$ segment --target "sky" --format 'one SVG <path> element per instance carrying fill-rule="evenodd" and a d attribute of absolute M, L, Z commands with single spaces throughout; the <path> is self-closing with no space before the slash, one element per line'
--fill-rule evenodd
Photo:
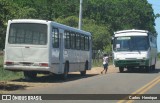
<path fill-rule="evenodd" d="M 151 5 L 152 3 L 152 7 L 153 9 L 155 14 L 159 13 L 160 15 L 160 0 L 147 0 Z M 160 17 L 156 19 L 155 22 L 156 25 L 155 28 L 158 34 L 157 40 L 158 52 L 160 52 Z"/>

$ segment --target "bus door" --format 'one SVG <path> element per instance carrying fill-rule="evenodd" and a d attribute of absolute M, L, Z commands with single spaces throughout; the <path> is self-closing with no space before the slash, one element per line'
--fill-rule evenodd
<path fill-rule="evenodd" d="M 64 72 L 62 71 L 63 65 L 63 34 L 64 30 L 57 28 L 53 28 L 52 31 L 52 58 L 51 62 L 52 62 L 54 68 L 55 68 L 53 72 L 56 73 L 60 74 Z"/>
<path fill-rule="evenodd" d="M 59 72 L 62 73 L 63 73 L 64 65 L 63 66 L 64 60 L 64 54 L 63 56 L 64 48 L 64 41 L 63 37 L 64 33 L 64 30 L 60 29 L 59 30 L 59 38 L 60 36 L 59 41 L 59 65 L 60 63 L 59 68 Z"/>

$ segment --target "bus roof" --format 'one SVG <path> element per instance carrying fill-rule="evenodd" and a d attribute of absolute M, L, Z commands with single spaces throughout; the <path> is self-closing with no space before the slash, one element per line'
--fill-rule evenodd
<path fill-rule="evenodd" d="M 82 30 L 72 27 L 62 24 L 58 23 L 54 21 L 43 20 L 35 19 L 12 19 L 14 20 L 9 20 L 9 23 L 30 23 L 28 22 L 32 23 L 36 23 L 49 24 L 47 25 L 52 24 L 50 25 L 55 26 L 61 28 L 65 30 L 66 29 L 72 31 L 79 32 L 77 33 L 82 33 L 86 35 L 91 36 L 91 33 L 89 32 L 85 32 L 87 31 Z"/>
<path fill-rule="evenodd" d="M 130 30 L 123 30 L 115 32 L 114 33 L 115 38 L 116 37 L 127 36 L 146 36 L 152 33 L 148 32 L 150 31 L 144 30 L 138 30 L 132 29 Z"/>
<path fill-rule="evenodd" d="M 91 36 L 91 33 L 86 31 L 82 30 L 72 27 L 62 24 L 52 21 L 51 20 L 51 24 L 54 26 L 61 28 L 65 30 L 68 30 L 76 32 L 85 34 L 86 35 Z"/>
<path fill-rule="evenodd" d="M 129 33 L 130 32 L 143 33 L 148 33 L 148 31 L 146 30 L 140 30 L 132 29 L 130 30 L 123 30 L 114 32 L 114 34 Z"/>

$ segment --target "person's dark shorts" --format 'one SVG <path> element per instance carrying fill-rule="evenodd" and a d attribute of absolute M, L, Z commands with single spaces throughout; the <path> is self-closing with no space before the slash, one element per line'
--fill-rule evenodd
<path fill-rule="evenodd" d="M 103 67 L 106 69 L 108 69 L 108 64 L 103 64 Z"/>

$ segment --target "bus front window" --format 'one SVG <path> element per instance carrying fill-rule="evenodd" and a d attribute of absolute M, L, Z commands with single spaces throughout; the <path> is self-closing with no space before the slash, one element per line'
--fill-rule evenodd
<path fill-rule="evenodd" d="M 47 25 L 45 24 L 28 23 L 12 23 L 10 26 L 9 36 L 8 41 L 10 44 L 24 44 L 39 45 L 46 45 L 47 43 Z"/>
<path fill-rule="evenodd" d="M 114 44 L 113 48 L 114 46 L 114 51 L 138 51 L 136 50 L 140 51 L 144 51 L 148 50 L 149 47 L 148 38 L 147 36 L 131 36 L 129 37 L 119 37 L 115 38 Z"/>

